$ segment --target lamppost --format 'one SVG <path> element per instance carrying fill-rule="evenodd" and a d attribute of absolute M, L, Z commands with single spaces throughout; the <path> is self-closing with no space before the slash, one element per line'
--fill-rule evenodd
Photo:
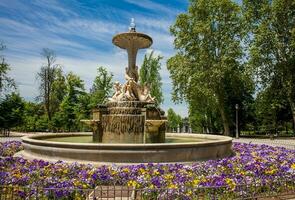
<path fill-rule="evenodd" d="M 239 137 L 239 133 L 238 120 L 238 115 L 239 105 L 237 104 L 235 105 L 236 113 L 236 139 L 240 138 Z"/>

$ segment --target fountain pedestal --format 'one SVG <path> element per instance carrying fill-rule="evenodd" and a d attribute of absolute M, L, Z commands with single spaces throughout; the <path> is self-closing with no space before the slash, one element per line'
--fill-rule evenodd
<path fill-rule="evenodd" d="M 103 132 L 102 120 L 102 116 L 107 113 L 107 107 L 104 105 L 98 105 L 98 107 L 97 108 L 92 110 L 93 119 L 89 120 L 82 120 L 80 121 L 91 127 L 93 132 L 93 142 L 98 143 L 102 142 Z"/>
<path fill-rule="evenodd" d="M 153 104 L 147 102 L 135 101 L 119 101 L 115 102 L 109 102 L 105 105 L 98 106 L 98 108 L 93 110 L 93 120 L 80 120 L 93 128 L 93 141 L 100 143 L 161 143 L 165 142 L 165 125 L 166 119 L 161 111 Z"/>

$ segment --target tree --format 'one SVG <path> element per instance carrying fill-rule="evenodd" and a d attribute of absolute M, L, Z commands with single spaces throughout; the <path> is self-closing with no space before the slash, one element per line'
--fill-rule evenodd
<path fill-rule="evenodd" d="M 268 128 L 275 129 L 279 126 L 283 126 L 284 124 L 292 119 L 292 114 L 289 105 L 288 101 L 285 97 L 285 93 L 284 92 L 281 88 L 282 88 L 282 84 L 277 80 L 278 81 L 274 81 L 271 85 L 266 88 L 265 88 L 258 93 L 257 96 L 255 103 L 255 108 L 256 120 L 258 124 Z"/>
<path fill-rule="evenodd" d="M 197 104 L 193 102 L 190 103 L 189 108 L 189 119 L 193 132 L 204 133 L 215 133 L 220 131 L 222 127 L 222 123 L 219 119 L 218 112 L 216 108 L 217 107 L 212 106 L 212 102 L 211 104 L 207 103 L 206 99 L 203 100 L 205 101 L 198 101 Z"/>
<path fill-rule="evenodd" d="M 182 123 L 182 119 L 180 115 L 177 115 L 173 109 L 171 108 L 169 108 L 167 112 L 167 116 L 168 126 L 170 130 L 175 131 L 176 131 L 178 127 L 180 127 Z"/>
<path fill-rule="evenodd" d="M 245 85 L 246 90 L 251 91 L 251 80 L 247 72 L 244 67 L 242 58 L 243 54 L 242 41 L 244 36 L 243 21 L 241 15 L 241 10 L 238 4 L 229 0 L 193 0 L 190 5 L 187 13 L 178 15 L 175 24 L 170 28 L 171 34 L 175 36 L 174 45 L 177 51 L 176 55 L 172 57 L 167 61 L 167 65 L 173 84 L 173 101 L 180 102 L 184 100 L 195 107 L 203 106 L 216 108 L 220 114 L 225 136 L 229 135 L 232 122 L 230 117 L 231 109 L 234 105 L 228 105 L 233 96 L 238 97 L 240 93 L 244 92 L 240 86 Z"/>
<path fill-rule="evenodd" d="M 17 128 L 21 131 L 29 132 L 32 131 L 44 131 L 48 128 L 48 124 L 47 121 L 44 128 L 44 125 L 42 125 L 40 128 L 40 124 L 43 124 L 45 123 L 40 123 L 40 120 L 45 121 L 43 120 L 44 116 L 44 112 L 43 105 L 37 103 L 31 102 L 24 102 L 24 103 L 23 121 L 19 127 Z"/>
<path fill-rule="evenodd" d="M 107 69 L 101 66 L 97 69 L 97 71 L 98 75 L 96 76 L 91 89 L 90 90 L 90 97 L 91 95 L 90 103 L 91 105 L 90 106 L 91 108 L 95 108 L 98 104 L 102 104 L 110 95 L 112 91 L 113 81 L 112 83 L 113 74 L 108 72 Z"/>
<path fill-rule="evenodd" d="M 295 4 L 294 0 L 271 0 L 273 1 L 263 0 L 254 3 L 250 0 L 244 0 L 244 10 L 252 31 L 250 33 L 252 40 L 250 40 L 250 64 L 255 71 L 256 72 L 258 85 L 262 86 L 262 90 L 271 87 L 277 82 L 281 83 L 281 89 L 285 95 L 292 113 L 294 124 L 295 122 L 295 46 Z"/>
<path fill-rule="evenodd" d="M 66 94 L 60 106 L 60 120 L 62 121 L 63 125 L 66 129 L 70 131 L 73 130 L 77 130 L 78 124 L 80 123 L 79 120 L 81 120 L 77 117 L 80 112 L 78 105 L 79 105 L 80 99 L 85 93 L 84 84 L 80 77 L 70 72 L 66 77 Z"/>
<path fill-rule="evenodd" d="M 163 57 L 159 55 L 158 56 L 154 55 L 154 51 L 150 52 L 152 53 L 144 55 L 144 60 L 142 65 L 140 69 L 140 83 L 142 86 L 146 84 L 148 84 L 151 90 L 150 91 L 152 97 L 155 97 L 157 104 L 161 104 L 164 100 L 162 90 L 162 86 L 161 77 L 159 72 L 161 68 L 161 64 L 160 62 Z"/>
<path fill-rule="evenodd" d="M 51 109 L 51 113 L 54 115 L 59 109 L 59 107 L 62 101 L 66 94 L 66 78 L 61 68 L 59 67 L 55 69 L 54 75 L 54 79 L 52 85 L 52 90 L 50 95 L 51 103 L 50 101 Z"/>
<path fill-rule="evenodd" d="M 2 94 L 2 92 L 8 90 L 10 88 L 15 88 L 15 84 L 13 79 L 7 76 L 7 74 L 10 69 L 9 65 L 6 61 L 4 56 L 2 55 L 0 55 L 0 97 Z M 5 50 L 6 46 L 2 43 L 0 43 L 0 52 L 4 50 Z"/>
<path fill-rule="evenodd" d="M 9 130 L 10 128 L 15 127 L 21 124 L 23 119 L 24 106 L 24 102 L 23 101 L 19 94 L 15 93 L 10 93 L 12 94 L 7 94 L 4 99 L 0 104 L 0 127 L 4 128 Z"/>
<path fill-rule="evenodd" d="M 37 74 L 37 78 L 40 82 L 39 90 L 40 94 L 38 97 L 43 103 L 44 107 L 45 110 L 49 121 L 51 121 L 52 113 L 52 100 L 51 95 L 53 88 L 53 84 L 55 80 L 56 74 L 57 69 L 59 68 L 59 64 L 55 64 L 56 60 L 56 56 L 53 50 L 48 49 L 44 48 L 41 53 L 41 55 L 46 61 L 46 63 L 42 66 L 40 70 Z"/>

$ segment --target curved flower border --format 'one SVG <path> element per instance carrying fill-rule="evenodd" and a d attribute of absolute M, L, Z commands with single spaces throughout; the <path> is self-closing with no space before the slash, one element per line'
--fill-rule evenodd
<path fill-rule="evenodd" d="M 13 141 L 0 143 L 0 185 L 19 186 L 27 186 L 36 187 L 41 186 L 45 188 L 67 188 L 72 189 L 76 188 L 81 189 L 93 188 L 98 185 L 127 185 L 135 188 L 146 189 L 150 195 L 161 196 L 160 188 L 166 188 L 170 196 L 180 197 L 185 199 L 189 199 L 196 195 L 196 189 L 209 188 L 219 188 L 219 195 L 246 195 L 255 188 L 255 192 L 270 191 L 274 191 L 281 192 L 290 188 L 294 190 L 295 170 L 295 151 L 280 147 L 273 147 L 265 145 L 259 145 L 239 143 L 234 143 L 233 146 L 236 155 L 232 157 L 216 160 L 211 160 L 203 162 L 197 162 L 191 165 L 175 164 L 143 164 L 127 166 L 102 166 L 98 167 L 88 164 L 89 165 L 74 163 L 70 164 L 61 161 L 53 163 L 42 160 L 27 160 L 20 157 L 12 157 L 14 153 L 23 149 L 21 142 Z M 58 197 L 69 196 L 71 190 L 60 190 L 53 194 Z M 241 185 L 251 186 L 248 192 L 243 188 L 241 189 Z M 25 195 L 19 190 L 20 195 Z M 283 182 L 280 180 L 288 180 Z"/>

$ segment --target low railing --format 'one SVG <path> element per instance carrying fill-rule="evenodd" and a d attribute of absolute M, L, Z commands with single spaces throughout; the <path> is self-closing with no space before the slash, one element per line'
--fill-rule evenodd
<path fill-rule="evenodd" d="M 268 182 L 257 184 L 245 184 L 228 186 L 214 187 L 200 187 L 192 188 L 188 187 L 176 188 L 136 188 L 125 186 L 98 186 L 92 189 L 72 188 L 55 188 L 20 186 L 0 186 L 0 200 L 12 200 L 25 199 L 29 200 L 34 199 L 38 200 L 49 199 L 66 199 L 70 200 L 75 199 L 98 200 L 116 199 L 127 200 L 134 200 L 167 199 L 234 199 L 257 199 L 264 200 L 275 197 L 278 199 L 295 199 L 295 180 L 294 177 L 290 179 Z"/>

